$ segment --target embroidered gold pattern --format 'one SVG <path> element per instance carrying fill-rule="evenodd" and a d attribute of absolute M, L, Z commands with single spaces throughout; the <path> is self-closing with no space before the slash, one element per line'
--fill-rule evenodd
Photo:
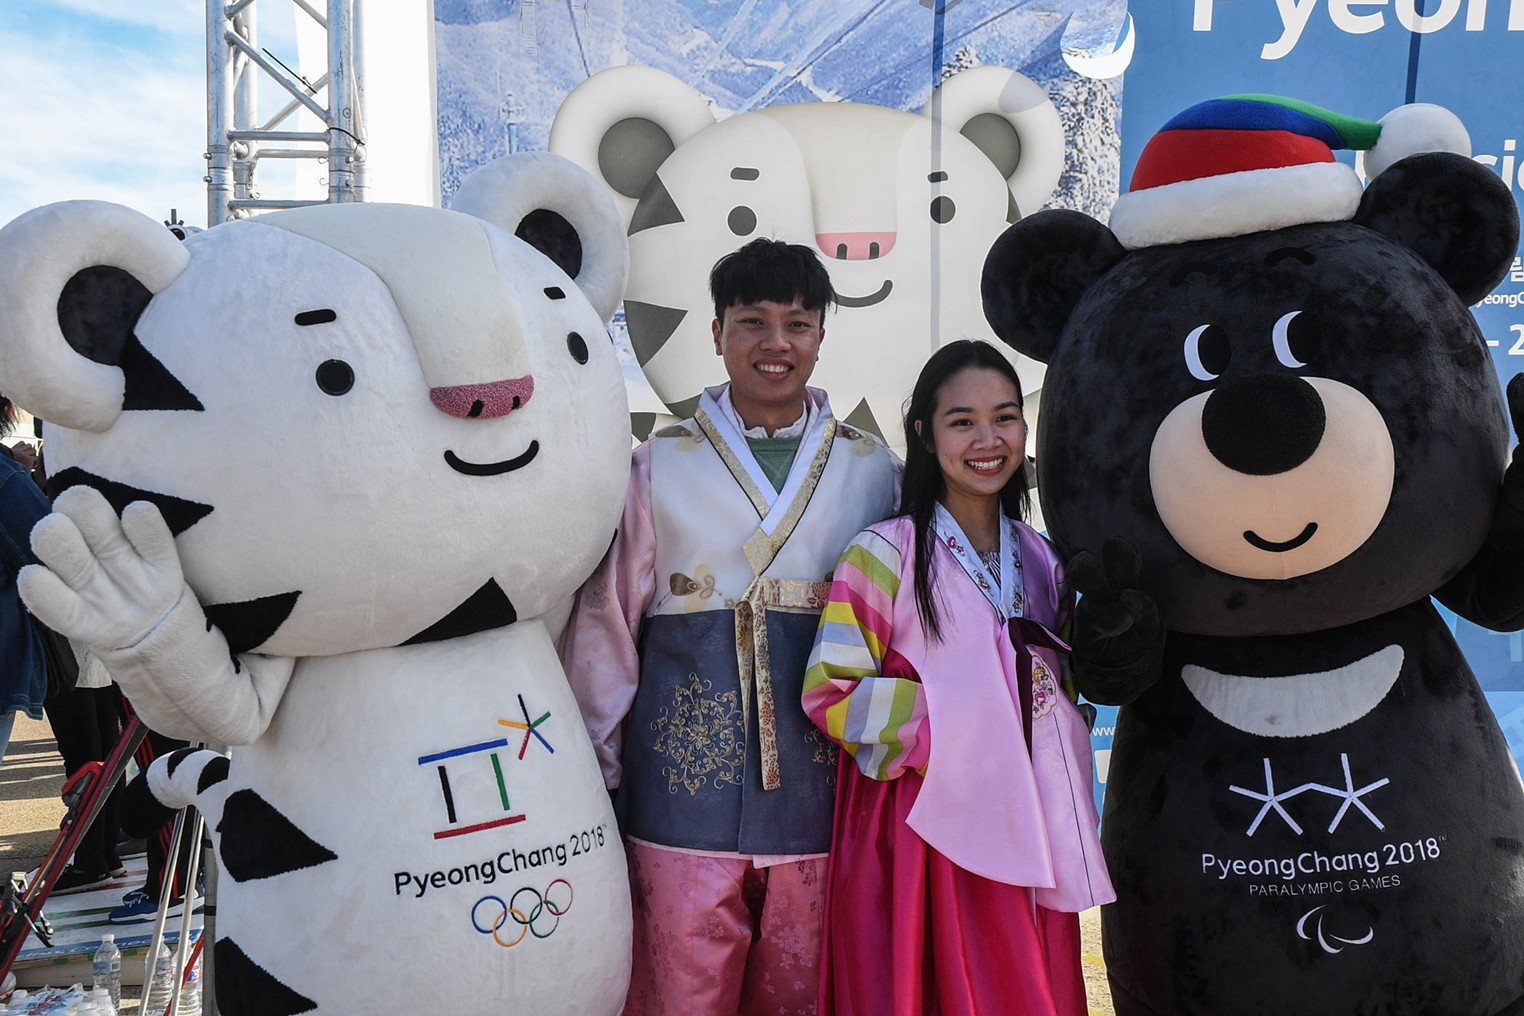
<path fill-rule="evenodd" d="M 693 612 L 712 608 L 701 602 L 717 596 L 720 603 L 729 608 L 734 606 L 734 601 L 727 597 L 718 589 L 715 575 L 702 565 L 695 569 L 695 574 L 692 578 L 681 572 L 673 572 L 669 577 L 668 586 L 673 596 L 682 598 L 697 597 L 684 604 L 685 612 Z"/>
<path fill-rule="evenodd" d="M 702 680 L 695 674 L 690 674 L 689 682 L 676 688 L 672 708 L 664 707 L 651 726 L 658 733 L 652 748 L 672 762 L 661 770 L 669 780 L 669 793 L 675 794 L 681 786 L 694 797 L 707 781 L 717 788 L 725 784 L 740 786 L 743 780 L 744 739 L 737 734 L 741 713 L 737 706 L 737 693 L 733 691 L 711 696 L 712 682 Z"/>
<path fill-rule="evenodd" d="M 839 755 L 839 748 L 837 744 L 831 741 L 817 728 L 812 727 L 807 733 L 806 739 L 813 748 L 812 761 L 835 768 Z"/>
<path fill-rule="evenodd" d="M 829 580 L 821 582 L 789 579 L 765 579 L 760 582 L 759 599 L 764 606 L 808 609 L 818 611 L 824 609 L 829 599 L 831 584 Z"/>
<path fill-rule="evenodd" d="M 660 429 L 651 434 L 651 438 L 674 439 L 679 441 L 678 450 L 685 452 L 693 451 L 702 446 L 705 442 L 704 434 L 689 429 L 685 424 L 680 422 Z"/>
<path fill-rule="evenodd" d="M 673 595 L 680 596 L 697 595 L 705 599 L 715 595 L 716 591 L 715 579 L 712 573 L 705 575 L 702 582 L 679 572 L 674 572 L 669 578 L 669 587 Z"/>

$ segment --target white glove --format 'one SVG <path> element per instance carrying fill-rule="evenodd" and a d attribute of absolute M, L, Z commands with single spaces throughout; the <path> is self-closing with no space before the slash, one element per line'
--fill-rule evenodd
<path fill-rule="evenodd" d="M 76 485 L 58 497 L 52 513 L 33 527 L 31 546 L 43 566 L 26 566 L 18 578 L 18 590 L 33 613 L 53 629 L 96 650 L 115 650 L 137 645 L 159 624 L 187 590 L 173 537 L 157 506 L 141 501 L 129 505 L 119 521 L 114 509 L 97 490 Z"/>
<path fill-rule="evenodd" d="M 59 496 L 51 514 L 35 525 L 30 542 L 44 566 L 28 566 L 21 571 L 17 587 L 32 612 L 52 628 L 94 650 L 150 727 L 172 737 L 230 745 L 251 743 L 267 729 L 293 671 L 293 658 L 245 655 L 235 664 L 223 634 L 208 624 L 198 599 L 185 582 L 173 536 L 157 507 L 145 502 L 130 503 L 119 521 L 111 505 L 94 489 L 77 485 Z"/>

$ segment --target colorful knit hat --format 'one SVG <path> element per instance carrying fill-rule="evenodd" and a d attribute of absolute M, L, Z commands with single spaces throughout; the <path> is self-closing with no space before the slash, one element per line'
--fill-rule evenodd
<path fill-rule="evenodd" d="M 1470 157 L 1470 138 L 1454 113 L 1433 104 L 1406 104 L 1375 123 L 1339 114 L 1302 101 L 1273 95 L 1243 94 L 1198 103 L 1174 117 L 1148 142 L 1139 158 L 1128 193 L 1117 199 L 1109 225 L 1124 247 L 1130 249 L 1237 235 L 1305 223 L 1344 221 L 1354 217 L 1363 189 L 1355 171 L 1335 159 L 1334 149 L 1353 149 L 1363 153 L 1363 172 L 1370 178 L 1401 158 L 1424 151 L 1451 151 Z"/>

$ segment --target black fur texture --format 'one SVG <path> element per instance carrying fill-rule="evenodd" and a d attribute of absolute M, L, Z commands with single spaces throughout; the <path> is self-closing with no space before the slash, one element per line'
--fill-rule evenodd
<path fill-rule="evenodd" d="M 1524 626 L 1524 461 L 1504 472 L 1511 437 L 1491 358 L 1468 308 L 1504 276 L 1520 237 L 1514 198 L 1496 176 L 1459 155 L 1422 155 L 1400 161 L 1371 183 L 1354 219 L 1123 252 L 1105 226 L 1074 213 L 1042 212 L 1013 226 L 992 249 L 983 274 L 986 313 L 1002 339 L 1048 364 L 1038 449 L 1045 517 L 1081 593 L 1073 635 L 1075 674 L 1084 693 L 1120 704 L 1101 830 L 1118 901 L 1103 910 L 1104 947 L 1118 1016 L 1420 1016 L 1497 1016 L 1524 1011 L 1524 794 L 1507 745 L 1431 594 L 1471 621 L 1504 631 Z M 1396 455 L 1391 496 L 1370 537 L 1321 569 L 1286 579 L 1236 577 L 1195 559 L 1166 529 L 1154 499 L 1172 477 L 1150 477 L 1150 452 L 1162 421 L 1188 400 L 1201 399 L 1201 438 L 1218 464 L 1254 479 L 1295 468 L 1322 439 L 1325 419 L 1308 379 L 1352 390 L 1380 415 Z M 1230 721 L 1210 690 L 1210 673 L 1235 676 L 1237 694 L 1268 695 L 1253 718 Z M 1514 429 L 1524 426 L 1524 379 L 1509 388 Z M 1301 312 L 1280 334 L 1292 355 L 1272 349 L 1272 331 Z M 1382 677 L 1374 692 L 1351 693 L 1371 673 Z"/>

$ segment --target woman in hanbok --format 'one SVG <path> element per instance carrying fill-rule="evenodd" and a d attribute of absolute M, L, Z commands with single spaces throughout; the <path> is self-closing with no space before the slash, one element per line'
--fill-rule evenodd
<path fill-rule="evenodd" d="M 1114 899 L 1097 838 L 1088 726 L 1063 688 L 1061 631 L 1071 606 L 1060 592 L 1062 567 L 1052 545 L 1022 521 L 1029 504 L 1022 397 L 1016 372 L 997 348 L 961 340 L 940 348 L 922 370 L 905 415 L 906 461 L 900 514 L 860 532 L 840 558 L 806 676 L 802 701 L 813 722 L 842 749 L 829 869 L 820 1016 L 1084 1016 L 1087 1010 L 1080 963 L 1078 912 Z"/>

